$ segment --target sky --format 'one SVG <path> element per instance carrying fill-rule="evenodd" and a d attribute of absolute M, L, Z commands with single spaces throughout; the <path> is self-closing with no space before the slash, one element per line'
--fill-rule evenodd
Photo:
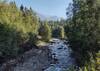
<path fill-rule="evenodd" d="M 72 0 L 8 0 L 11 1 L 15 1 L 18 7 L 19 6 L 20 6 L 22 3 L 24 7 L 25 6 L 29 8 L 30 7 L 32 7 L 33 10 L 40 14 L 47 16 L 55 16 L 59 17 L 66 18 L 66 9 L 68 6 L 70 2 L 71 4 Z"/>

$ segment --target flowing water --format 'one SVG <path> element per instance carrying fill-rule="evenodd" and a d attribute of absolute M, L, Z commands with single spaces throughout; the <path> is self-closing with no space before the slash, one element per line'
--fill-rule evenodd
<path fill-rule="evenodd" d="M 65 44 L 64 41 L 57 39 L 53 39 L 52 41 L 54 42 L 51 44 L 49 44 L 49 48 L 51 52 L 52 56 L 52 57 L 55 61 L 55 63 L 53 63 L 50 65 L 51 66 L 44 70 L 45 71 L 62 71 L 69 67 L 73 65 L 75 65 L 75 57 L 74 59 L 71 55 L 72 51 L 69 47 L 68 49 L 68 45 Z"/>

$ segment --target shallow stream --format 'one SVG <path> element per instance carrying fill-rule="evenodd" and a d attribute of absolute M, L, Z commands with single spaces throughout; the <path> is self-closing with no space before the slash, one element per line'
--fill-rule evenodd
<path fill-rule="evenodd" d="M 69 47 L 68 49 L 68 45 L 65 44 L 63 40 L 55 39 L 53 39 L 51 44 L 48 45 L 51 52 L 52 58 L 53 59 L 56 61 L 53 63 L 45 70 L 43 71 L 62 71 L 69 67 L 73 65 L 75 65 L 75 58 L 71 56 L 72 51 Z"/>

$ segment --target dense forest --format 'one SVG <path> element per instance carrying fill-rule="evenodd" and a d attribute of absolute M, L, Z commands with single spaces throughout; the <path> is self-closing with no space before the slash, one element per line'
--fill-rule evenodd
<path fill-rule="evenodd" d="M 41 36 L 41 40 L 48 42 L 51 37 L 55 35 L 56 36 L 63 38 L 64 38 L 64 31 L 63 26 L 57 25 L 56 24 L 57 22 L 49 21 L 43 21 L 39 20 L 39 19 L 36 14 L 31 8 L 29 9 L 25 7 L 24 8 L 22 4 L 20 7 L 20 9 L 16 6 L 15 2 L 5 3 L 7 2 L 1 2 L 0 5 L 0 34 L 1 32 L 0 39 L 0 57 L 1 59 L 6 57 L 9 58 L 16 57 L 19 53 L 23 53 L 23 52 L 28 50 L 31 49 L 31 46 L 35 46 L 38 41 L 38 36 Z M 56 31 L 59 33 L 52 35 L 52 32 L 56 32 Z M 25 49 L 24 45 L 30 46 L 26 48 Z M 58 22 L 59 23 L 59 20 Z M 51 30 L 52 29 L 54 30 Z"/>
<path fill-rule="evenodd" d="M 73 0 L 73 4 L 70 4 L 69 9 L 68 7 L 69 11 L 68 10 L 67 14 L 69 17 L 67 25 L 65 26 L 66 34 L 67 35 L 70 46 L 73 50 L 75 54 L 77 61 L 77 63 L 80 65 L 78 66 L 84 67 L 83 70 L 86 71 L 100 71 L 97 69 L 100 64 L 99 61 L 98 63 L 100 57 L 100 53 L 98 53 L 100 49 L 100 23 L 99 19 L 100 21 L 100 1 L 98 0 Z M 97 58 L 97 63 L 96 61 Z"/>
<path fill-rule="evenodd" d="M 0 63 L 2 63 L 9 59 L 11 59 L 15 58 L 26 51 L 27 51 L 35 47 L 35 48 L 39 48 L 38 47 L 37 45 L 42 42 L 44 42 L 48 43 L 51 38 L 57 38 L 59 39 L 68 41 L 69 46 L 73 51 L 74 56 L 76 59 L 77 64 L 79 68 L 79 71 L 99 71 L 100 69 L 100 20 L 100 1 L 98 0 L 73 0 L 73 4 L 72 2 L 67 9 L 66 14 L 68 17 L 69 18 L 65 20 L 63 19 L 56 21 L 48 21 L 50 20 L 41 21 L 39 17 L 37 15 L 32 8 L 28 8 L 21 5 L 20 8 L 17 7 L 15 2 L 11 2 L 9 3 L 5 1 L 1 1 L 0 4 Z M 74 68 L 71 68 L 70 71 L 78 71 Z"/>
<path fill-rule="evenodd" d="M 21 6 L 21 8 L 19 9 L 17 8 L 15 3 L 14 2 L 8 3 L 10 4 L 3 2 L 1 3 L 0 4 L 0 35 L 1 33 L 0 38 L 0 58 L 2 58 L 9 57 L 7 58 L 13 57 L 17 55 L 18 55 L 18 53 L 23 51 L 23 49 L 21 47 L 23 44 L 31 40 L 31 38 L 35 36 L 36 33 L 37 35 L 38 20 L 35 14 L 30 7 L 30 9 L 25 8 Z M 30 36 L 33 35 L 32 37 Z"/>

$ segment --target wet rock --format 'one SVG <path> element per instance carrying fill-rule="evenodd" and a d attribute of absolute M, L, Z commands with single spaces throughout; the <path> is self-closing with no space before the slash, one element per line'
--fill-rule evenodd
<path fill-rule="evenodd" d="M 52 66 L 47 69 L 43 71 L 61 71 L 61 68 L 58 67 L 58 68 L 54 66 Z"/>
<path fill-rule="evenodd" d="M 58 50 L 63 49 L 61 46 L 59 49 L 58 47 Z"/>

